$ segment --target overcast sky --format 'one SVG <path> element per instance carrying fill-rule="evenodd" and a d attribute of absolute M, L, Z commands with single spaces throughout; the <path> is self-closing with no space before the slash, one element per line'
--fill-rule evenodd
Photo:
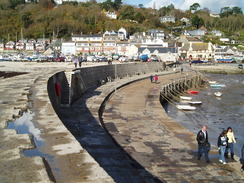
<path fill-rule="evenodd" d="M 171 4 L 171 3 L 174 4 L 175 8 L 183 10 L 185 10 L 189 9 L 190 6 L 195 3 L 199 3 L 201 9 L 206 8 L 207 8 L 213 13 L 219 13 L 222 7 L 229 7 L 231 8 L 235 6 L 237 6 L 241 8 L 244 13 L 244 0 L 122 0 L 123 4 L 127 4 L 139 6 L 137 5 L 142 4 L 145 6 L 143 7 L 153 7 L 154 2 L 157 9 L 158 9 L 163 6 L 167 6 Z M 105 0 L 97 0 L 97 2 L 103 2 L 107 0 Z M 77 0 L 80 1 L 86 2 L 88 0 Z"/>

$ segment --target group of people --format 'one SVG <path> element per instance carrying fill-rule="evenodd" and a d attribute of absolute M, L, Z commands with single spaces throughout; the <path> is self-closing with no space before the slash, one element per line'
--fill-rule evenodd
<path fill-rule="evenodd" d="M 236 139 L 235 138 L 234 133 L 231 127 L 228 127 L 227 130 L 223 130 L 219 136 L 217 142 L 217 144 L 219 152 L 219 161 L 224 164 L 226 164 L 226 159 L 230 158 L 229 157 L 229 153 L 232 160 L 234 160 L 234 143 L 236 143 Z M 210 163 L 209 156 L 208 156 L 210 149 L 210 144 L 208 138 L 207 126 L 202 126 L 202 129 L 198 132 L 196 140 L 197 140 L 198 144 L 198 153 L 197 157 L 199 161 L 200 160 L 202 155 L 204 154 L 206 162 L 209 163 Z M 241 169 L 243 172 L 244 166 L 244 145 L 243 145 L 240 156 L 240 161 L 242 165 Z"/>
<path fill-rule="evenodd" d="M 159 77 L 156 75 L 152 76 L 154 75 L 151 75 L 150 78 L 151 83 L 156 82 L 154 83 L 158 83 L 158 81 Z"/>

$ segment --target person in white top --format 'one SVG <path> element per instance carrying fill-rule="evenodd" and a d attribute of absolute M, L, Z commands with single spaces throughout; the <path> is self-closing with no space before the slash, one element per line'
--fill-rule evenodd
<path fill-rule="evenodd" d="M 233 131 L 231 127 L 229 127 L 228 126 L 227 131 L 228 145 L 226 149 L 225 156 L 227 158 L 228 158 L 228 154 L 230 151 L 231 159 L 235 160 L 234 159 L 234 143 L 236 143 L 236 141 Z"/>

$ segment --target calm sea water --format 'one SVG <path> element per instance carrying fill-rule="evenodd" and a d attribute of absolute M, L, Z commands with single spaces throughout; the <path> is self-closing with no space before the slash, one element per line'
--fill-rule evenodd
<path fill-rule="evenodd" d="M 227 127 L 231 126 L 235 135 L 237 142 L 234 146 L 235 154 L 239 156 L 241 147 L 244 143 L 244 75 L 235 75 L 213 74 L 205 74 L 204 77 L 209 80 L 216 81 L 221 84 L 225 84 L 227 86 L 220 89 L 213 88 L 209 86 L 199 91 L 199 94 L 195 95 L 190 95 L 193 97 L 193 101 L 202 101 L 202 105 L 198 106 L 196 110 L 192 111 L 182 112 L 175 108 L 174 104 L 169 104 L 166 110 L 169 116 L 189 130 L 196 134 L 200 130 L 202 125 L 206 125 L 208 129 L 209 137 L 211 144 L 217 146 L 217 140 L 219 135 L 223 129 L 227 129 Z M 223 93 L 221 97 L 215 97 L 214 92 L 219 91 Z"/>

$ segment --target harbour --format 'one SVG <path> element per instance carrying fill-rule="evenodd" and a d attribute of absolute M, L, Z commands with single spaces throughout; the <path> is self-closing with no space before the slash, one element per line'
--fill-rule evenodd
<path fill-rule="evenodd" d="M 204 79 L 215 80 L 219 83 L 223 83 L 227 86 L 223 88 L 213 88 L 209 85 L 206 85 L 206 87 L 199 91 L 197 95 L 193 96 L 194 99 L 202 101 L 202 105 L 198 106 L 195 111 L 187 111 L 187 112 L 176 109 L 174 105 L 170 104 L 165 108 L 168 115 L 180 124 L 191 131 L 196 134 L 201 129 L 201 125 L 207 125 L 210 138 L 210 141 L 213 146 L 217 146 L 217 139 L 222 130 L 230 126 L 232 127 L 236 138 L 237 142 L 234 146 L 235 154 L 239 156 L 241 147 L 244 143 L 244 99 L 243 101 L 244 93 L 244 75 L 238 74 L 204 74 Z M 222 97 L 217 97 L 213 94 L 216 92 L 222 92 Z"/>

